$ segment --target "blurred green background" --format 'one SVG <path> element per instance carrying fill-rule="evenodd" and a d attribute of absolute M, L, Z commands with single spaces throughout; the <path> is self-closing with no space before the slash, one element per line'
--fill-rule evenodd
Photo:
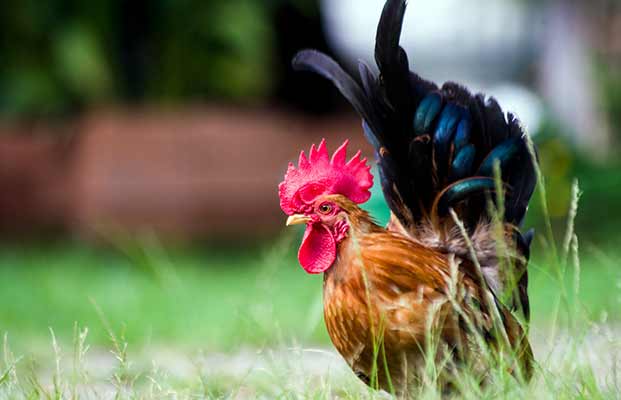
<path fill-rule="evenodd" d="M 274 25 L 276 11 L 284 1 L 263 2 L 254 0 L 216 1 L 139 1 L 130 3 L 115 1 L 98 1 L 87 3 L 76 1 L 52 1 L 44 3 L 29 1 L 9 1 L 1 17 L 3 36 L 0 48 L 3 60 L 0 78 L 0 111 L 8 117 L 65 115 L 102 102 L 141 101 L 177 103 L 209 98 L 251 103 L 271 95 L 276 79 L 273 74 L 276 29 Z M 312 1 L 299 0 L 288 5 L 300 13 L 318 13 Z"/>
<path fill-rule="evenodd" d="M 275 189 L 290 158 L 322 136 L 340 135 L 361 138 L 358 121 L 335 91 L 319 79 L 290 71 L 289 61 L 296 50 L 311 46 L 333 54 L 349 68 L 353 66 L 347 45 L 334 27 L 339 18 L 358 18 L 330 7 L 331 2 L 310 0 L 152 1 L 122 1 L 8 0 L 0 14 L 0 204 L 0 332 L 7 332 L 22 350 L 47 345 L 49 326 L 64 340 L 70 340 L 74 322 L 91 327 L 91 339 L 98 344 L 106 344 L 105 320 L 134 345 L 165 344 L 227 350 L 291 342 L 328 343 L 321 317 L 321 279 L 303 274 L 295 259 L 300 232 L 283 232 Z M 537 142 L 548 193 L 548 204 L 557 240 L 563 236 L 569 207 L 571 184 L 576 177 L 583 192 L 576 224 L 581 246 L 583 280 L 580 298 L 592 318 L 621 322 L 621 274 L 617 257 L 621 257 L 621 166 L 618 155 L 621 130 L 621 10 L 618 1 L 591 2 L 508 2 L 533 22 L 514 45 L 522 64 L 510 73 L 499 63 L 496 81 L 481 85 L 489 89 L 502 80 L 528 89 L 539 117 L 531 133 Z M 531 288 L 535 323 L 543 325 L 554 309 L 559 287 L 548 267 L 549 246 L 538 235 L 533 252 Z M 436 37 L 426 39 L 432 55 L 427 57 L 424 46 L 413 44 L 407 50 L 421 53 L 421 65 L 453 65 L 457 75 L 468 69 L 461 57 L 475 58 L 482 66 L 498 62 L 486 56 L 487 43 L 472 32 L 472 55 L 457 53 L 458 47 L 436 46 Z M 564 47 L 554 39 L 565 23 L 580 27 L 566 41 L 577 45 L 573 63 L 559 62 L 555 70 L 546 59 L 546 45 Z M 526 224 L 544 232 L 540 201 L 536 193 Z M 386 209 L 378 192 L 369 205 L 374 214 L 385 218 Z M 428 2 L 410 1 L 412 13 L 434 12 Z M 367 1 L 372 21 L 382 1 Z M 446 30 L 453 24 L 448 18 L 433 22 Z M 504 34 L 491 32 L 496 42 L 504 44 Z M 410 27 L 425 42 L 425 29 Z M 432 56 L 443 51 L 449 57 L 438 61 Z M 562 80 L 559 88 L 549 83 L 558 75 Z M 373 32 L 374 25 L 360 27 Z"/>

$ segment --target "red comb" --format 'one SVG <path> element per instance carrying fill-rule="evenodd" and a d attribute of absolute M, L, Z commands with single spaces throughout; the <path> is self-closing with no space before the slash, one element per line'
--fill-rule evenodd
<path fill-rule="evenodd" d="M 370 189 L 373 183 L 373 177 L 370 172 L 370 166 L 366 165 L 367 160 L 360 158 L 360 150 L 353 156 L 350 161 L 346 162 L 348 139 L 337 149 L 330 160 L 324 138 L 316 149 L 314 143 L 310 150 L 309 157 L 302 151 L 299 158 L 298 167 L 290 163 L 284 180 L 279 186 L 280 205 L 283 211 L 289 215 L 302 212 L 311 204 L 317 196 L 325 194 L 342 194 L 352 201 L 358 204 L 366 202 L 370 197 Z"/>

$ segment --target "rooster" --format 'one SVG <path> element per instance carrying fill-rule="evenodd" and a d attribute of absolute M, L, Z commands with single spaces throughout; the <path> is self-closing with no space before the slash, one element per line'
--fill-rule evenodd
<path fill-rule="evenodd" d="M 424 370 L 431 359 L 436 366 L 439 385 L 448 391 L 460 370 L 467 369 L 484 381 L 491 362 L 503 360 L 506 368 L 519 379 L 528 380 L 532 374 L 533 356 L 525 330 L 530 316 L 527 267 L 532 231 L 524 234 L 519 230 L 536 183 L 534 152 L 518 120 L 510 113 L 505 116 L 495 99 L 472 94 L 464 87 L 450 81 L 439 88 L 410 71 L 408 57 L 399 44 L 406 4 L 405 0 L 386 1 L 377 32 L 375 56 L 379 69 L 379 77 L 364 62 L 359 63 L 360 82 L 356 81 L 328 56 L 313 50 L 300 51 L 293 61 L 294 69 L 317 73 L 332 81 L 363 119 L 363 132 L 374 148 L 383 194 L 392 212 L 388 226 L 380 227 L 359 205 L 369 200 L 373 180 L 367 160 L 357 153 L 347 161 L 347 141 L 330 156 L 325 141 L 300 154 L 298 166 L 291 163 L 279 188 L 280 206 L 288 216 L 287 225 L 306 224 L 298 259 L 305 272 L 323 275 L 324 321 L 333 344 L 359 378 L 368 384 L 400 395 L 424 381 Z"/>

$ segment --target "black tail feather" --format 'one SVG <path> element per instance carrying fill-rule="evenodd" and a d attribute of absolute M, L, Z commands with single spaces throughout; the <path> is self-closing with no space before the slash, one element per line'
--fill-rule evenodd
<path fill-rule="evenodd" d="M 352 105 L 357 112 L 366 120 L 372 123 L 370 111 L 371 109 L 366 96 L 356 81 L 348 74 L 332 59 L 323 53 L 313 50 L 303 50 L 296 55 L 292 61 L 292 65 L 295 70 L 313 72 L 318 74 L 333 82 L 335 86 L 341 93 Z"/>
<path fill-rule="evenodd" d="M 406 0 L 387 0 L 383 9 L 381 18 L 377 30 L 375 52 L 375 58 L 378 65 L 381 70 L 387 72 L 394 72 L 396 67 L 399 63 L 399 44 L 404 18 L 406 7 Z"/>
<path fill-rule="evenodd" d="M 393 212 L 405 228 L 413 230 L 434 212 L 434 201 L 445 212 L 446 207 L 462 203 L 460 214 L 470 231 L 483 219 L 488 217 L 487 201 L 477 194 L 494 188 L 490 183 L 495 163 L 500 163 L 503 185 L 512 189 L 505 194 L 505 221 L 517 225 L 521 223 L 536 182 L 536 178 L 523 130 L 515 117 L 511 114 L 505 115 L 496 100 L 480 94 L 474 96 L 464 87 L 451 82 L 444 84 L 441 89 L 410 71 L 408 57 L 399 44 L 406 6 L 406 0 L 386 0 L 376 37 L 375 58 L 379 68 L 379 78 L 363 61 L 358 64 L 361 85 L 352 78 L 335 62 L 324 54 L 310 50 L 300 52 L 292 62 L 295 69 L 315 72 L 331 80 L 362 117 L 365 134 L 375 148 L 385 197 Z"/>
<path fill-rule="evenodd" d="M 368 65 L 363 61 L 359 61 L 358 68 L 363 88 L 367 97 L 371 97 L 375 95 L 378 91 L 378 82 L 377 78 Z"/>

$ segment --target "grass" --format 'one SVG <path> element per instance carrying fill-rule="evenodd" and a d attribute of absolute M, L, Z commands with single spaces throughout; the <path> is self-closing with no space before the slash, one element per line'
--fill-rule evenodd
<path fill-rule="evenodd" d="M 296 265 L 295 253 L 296 235 L 282 237 L 276 245 L 242 249 L 180 249 L 166 251 L 151 240 L 115 251 L 69 243 L 39 248 L 5 247 L 0 253 L 0 320 L 10 346 L 5 349 L 5 362 L 0 364 L 0 398 L 251 398 L 371 398 L 376 396 L 357 381 L 341 363 L 310 373 L 303 367 L 309 363 L 294 350 L 273 354 L 270 349 L 328 347 L 329 343 L 321 316 L 321 277 L 307 275 Z M 613 337 L 603 347 L 593 347 L 593 329 L 605 338 L 606 328 L 621 322 L 621 272 L 614 262 L 620 254 L 591 248 L 583 250 L 579 303 L 585 311 L 582 328 L 569 336 L 561 334 L 567 325 L 563 319 L 558 280 L 542 258 L 535 257 L 531 265 L 531 291 L 534 322 L 532 332 L 546 347 L 537 349 L 540 369 L 534 382 L 526 386 L 514 385 L 502 374 L 494 391 L 472 392 L 472 398 L 616 398 L 620 392 L 611 385 L 601 386 L 601 376 L 578 362 L 579 354 L 604 351 L 621 355 L 621 343 Z M 234 355 L 244 350 L 256 355 L 252 349 L 263 349 L 254 361 L 259 365 L 246 375 L 204 372 L 223 361 L 212 357 L 213 352 Z M 189 364 L 189 372 L 175 374 L 179 360 L 159 359 L 152 349 L 170 348 Z M 76 333 L 75 322 L 90 329 L 85 341 Z M 570 288 L 573 281 L 573 273 L 568 270 L 564 279 Z M 14 353 L 25 355 L 13 370 Z M 334 365 L 330 354 L 320 360 L 321 364 Z M 559 321 L 560 330 L 552 334 L 551 321 Z M 430 391 L 421 398 L 437 398 L 437 393 Z M 607 378 L 619 385 L 619 377 L 612 376 Z M 100 363 L 112 365 L 102 372 Z M 49 327 L 53 330 L 55 343 L 53 347 Z M 113 349 L 113 357 L 102 349 Z M 97 361 L 87 365 L 90 356 Z M 86 342 L 93 348 L 85 352 Z M 604 317 L 606 324 L 596 324 Z"/>
<path fill-rule="evenodd" d="M 97 345 L 108 344 L 108 335 L 97 312 L 99 308 L 115 332 L 121 332 L 132 346 L 172 342 L 218 350 L 233 350 L 242 343 L 251 346 L 273 343 L 286 333 L 304 340 L 324 341 L 323 332 L 319 329 L 321 308 L 321 280 L 306 275 L 296 264 L 294 253 L 280 244 L 278 251 L 257 249 L 200 250 L 165 252 L 160 246 L 152 245 L 138 245 L 123 253 L 74 245 L 63 245 L 45 248 L 4 248 L 0 255 L 0 302 L 5 305 L 0 310 L 1 330 L 9 332 L 16 346 L 26 345 L 31 347 L 41 341 L 47 346 L 47 329 L 52 327 L 61 341 L 71 339 L 73 323 L 77 322 L 90 328 L 90 340 Z M 300 325 L 300 314 L 305 317 Z"/>
<path fill-rule="evenodd" d="M 130 345 L 137 346 L 175 343 L 190 347 L 198 345 L 208 350 L 231 351 L 243 346 L 273 345 L 292 338 L 308 344 L 329 344 L 322 320 L 321 277 L 307 275 L 297 265 L 295 254 L 296 237 L 284 237 L 279 245 L 250 249 L 199 249 L 165 252 L 159 245 L 141 245 L 126 253 L 71 244 L 40 248 L 4 247 L 0 253 L 0 330 L 9 333 L 13 345 L 20 349 L 40 347 L 47 348 L 49 343 L 48 328 L 53 328 L 61 342 L 71 341 L 74 322 L 90 327 L 90 342 L 97 345 L 109 345 L 109 339 L 97 311 L 99 307 L 115 332 L 121 332 Z M 592 319 L 599 320 L 605 313 L 610 322 L 621 323 L 621 270 L 616 266 L 621 254 L 586 248 L 581 259 L 582 270 L 579 300 Z M 530 287 L 534 325 L 545 326 L 554 310 L 559 291 L 555 275 L 536 252 L 530 266 Z M 568 285 L 573 277 L 569 270 L 566 275 Z"/>

